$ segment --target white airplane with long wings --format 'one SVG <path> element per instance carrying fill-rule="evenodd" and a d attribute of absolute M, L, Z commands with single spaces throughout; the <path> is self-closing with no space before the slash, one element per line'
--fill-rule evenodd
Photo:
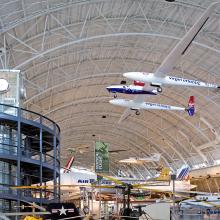
<path fill-rule="evenodd" d="M 131 113 L 131 111 L 135 111 L 136 115 L 140 115 L 140 111 L 141 109 L 150 110 L 157 110 L 176 111 L 187 111 L 189 115 L 189 116 L 193 116 L 195 111 L 195 104 L 194 100 L 195 100 L 194 96 L 190 96 L 188 103 L 188 107 L 184 107 L 167 105 L 158 103 L 144 102 L 144 98 L 143 95 L 138 95 L 134 100 L 120 99 L 114 99 L 109 101 L 111 104 L 120 106 L 124 107 L 128 107 L 127 108 L 121 117 L 119 121 L 119 123 L 123 120 L 127 118 Z"/>
<path fill-rule="evenodd" d="M 158 162 L 160 159 L 161 155 L 157 153 L 152 154 L 151 156 L 147 157 L 142 157 L 144 158 L 138 157 L 131 157 L 127 159 L 120 160 L 119 163 L 137 164 L 142 164 L 148 162 Z"/>
<path fill-rule="evenodd" d="M 122 74 L 127 78 L 147 83 L 149 83 L 153 86 L 157 87 L 158 92 L 162 92 L 162 85 L 166 85 L 188 86 L 198 87 L 215 88 L 220 88 L 220 85 L 213 84 L 200 81 L 191 79 L 187 79 L 168 75 L 173 69 L 180 57 L 184 55 L 187 50 L 192 42 L 208 20 L 211 14 L 219 2 L 216 2 L 211 4 L 198 20 L 190 29 L 168 55 L 162 63 L 157 69 L 154 73 L 138 72 L 129 72 Z"/>

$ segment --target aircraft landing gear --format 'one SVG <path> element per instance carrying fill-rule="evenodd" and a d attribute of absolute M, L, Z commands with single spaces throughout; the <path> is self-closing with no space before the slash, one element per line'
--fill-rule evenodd
<path fill-rule="evenodd" d="M 114 97 L 115 98 L 117 98 L 117 94 L 115 92 Z"/>
<path fill-rule="evenodd" d="M 162 87 L 157 87 L 157 92 L 161 93 L 162 91 Z"/>
<path fill-rule="evenodd" d="M 140 115 L 140 113 L 139 109 L 131 108 L 129 109 L 135 111 L 136 116 L 137 115 Z"/>
<path fill-rule="evenodd" d="M 140 111 L 138 110 L 136 110 L 135 114 L 138 115 L 140 115 Z"/>
<path fill-rule="evenodd" d="M 158 93 L 161 93 L 162 91 L 163 90 L 161 86 L 163 84 L 158 84 L 154 83 L 156 84 L 152 83 L 150 85 L 154 87 L 156 87 Z"/>

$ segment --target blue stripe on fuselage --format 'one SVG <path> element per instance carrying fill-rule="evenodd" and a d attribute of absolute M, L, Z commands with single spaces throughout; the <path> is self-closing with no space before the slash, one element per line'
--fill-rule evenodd
<path fill-rule="evenodd" d="M 112 93 L 118 93 L 133 94 L 147 94 L 156 95 L 155 93 L 150 90 L 144 91 L 146 90 L 136 90 L 132 89 L 120 88 L 107 88 L 108 91 Z"/>
<path fill-rule="evenodd" d="M 189 172 L 189 168 L 187 166 L 186 168 L 182 169 L 178 176 L 177 177 L 178 180 L 182 180 L 187 176 Z"/>
<path fill-rule="evenodd" d="M 177 179 L 181 180 L 182 179 L 187 168 L 184 168 L 184 170 L 183 168 L 177 177 Z"/>

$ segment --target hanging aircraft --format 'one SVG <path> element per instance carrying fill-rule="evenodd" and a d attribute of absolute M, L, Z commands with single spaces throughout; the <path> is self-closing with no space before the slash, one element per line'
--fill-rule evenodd
<path fill-rule="evenodd" d="M 190 86 L 195 87 L 218 88 L 220 88 L 220 85 L 213 84 L 200 81 L 192 79 L 188 79 L 172 76 L 166 75 L 171 73 L 178 60 L 184 55 L 191 44 L 200 31 L 204 26 L 210 17 L 211 14 L 216 7 L 219 2 L 216 2 L 211 4 L 198 20 L 190 29 L 168 55 L 162 63 L 157 69 L 154 73 L 138 72 L 128 72 L 123 74 L 124 77 L 134 80 L 138 80 L 142 82 L 150 83 L 151 86 L 157 87 L 157 92 L 162 92 L 162 86 L 165 85 Z"/>
<path fill-rule="evenodd" d="M 187 111 L 189 115 L 189 116 L 193 116 L 195 111 L 195 100 L 194 96 L 190 96 L 188 103 L 188 107 L 184 107 L 174 106 L 156 103 L 146 102 L 143 101 L 144 97 L 143 97 L 140 95 L 138 95 L 135 100 L 119 99 L 114 99 L 109 101 L 111 104 L 120 106 L 124 107 L 128 107 L 127 108 L 121 117 L 119 121 L 119 123 L 130 115 L 131 111 L 135 111 L 136 115 L 140 115 L 140 111 L 141 109 L 157 110 L 176 111 Z"/>
<path fill-rule="evenodd" d="M 161 155 L 157 153 L 153 154 L 151 156 L 142 158 L 138 157 L 131 157 L 127 159 L 120 160 L 119 162 L 122 163 L 127 163 L 132 164 L 130 163 L 138 164 L 142 164 L 148 162 L 157 162 L 161 159 L 160 158 Z"/>
<path fill-rule="evenodd" d="M 138 81 L 134 81 L 134 85 L 114 85 L 106 87 L 106 88 L 109 92 L 114 94 L 114 98 L 118 97 L 117 96 L 117 93 L 132 94 L 142 94 L 157 95 L 157 91 L 156 89 L 152 89 L 146 88 L 143 86 L 146 84 Z"/>

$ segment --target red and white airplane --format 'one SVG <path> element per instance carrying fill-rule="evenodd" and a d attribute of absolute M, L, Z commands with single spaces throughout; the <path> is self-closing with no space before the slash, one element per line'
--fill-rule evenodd
<path fill-rule="evenodd" d="M 129 72 L 122 74 L 127 78 L 134 80 L 137 80 L 143 82 L 150 83 L 151 86 L 157 87 L 157 92 L 162 92 L 162 85 L 166 85 L 188 86 L 197 87 L 216 88 L 220 88 L 220 85 L 213 84 L 191 79 L 186 79 L 178 77 L 166 75 L 171 72 L 179 59 L 183 56 L 197 35 L 204 26 L 210 17 L 211 14 L 216 7 L 219 2 L 216 2 L 211 4 L 198 20 L 190 29 L 173 49 L 154 73 L 138 72 Z"/>

